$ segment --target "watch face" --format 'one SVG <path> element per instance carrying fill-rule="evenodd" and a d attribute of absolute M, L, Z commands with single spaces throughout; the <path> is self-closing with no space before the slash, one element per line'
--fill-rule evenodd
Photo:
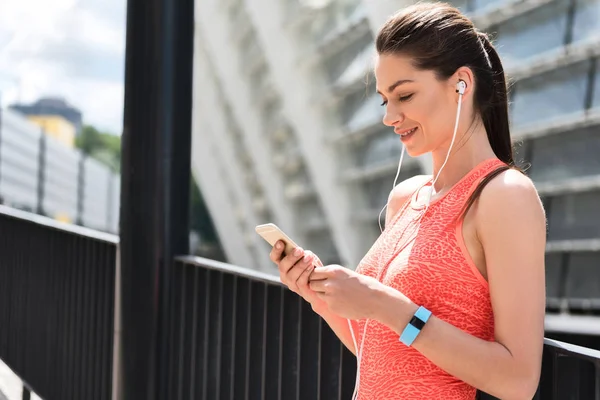
<path fill-rule="evenodd" d="M 425 324 L 426 323 L 415 315 L 410 321 L 410 324 L 414 326 L 418 329 L 421 330 Z"/>

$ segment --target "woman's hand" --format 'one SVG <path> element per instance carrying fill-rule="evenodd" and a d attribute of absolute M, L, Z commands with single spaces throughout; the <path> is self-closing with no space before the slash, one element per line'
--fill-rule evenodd
<path fill-rule="evenodd" d="M 400 299 L 402 304 L 406 304 L 407 308 L 412 308 L 412 302 L 396 290 L 386 286 L 375 279 L 356 272 L 338 265 L 329 265 L 316 270 L 311 274 L 309 287 L 326 303 L 331 312 L 348 319 L 377 318 L 388 303 L 390 298 Z"/>
<path fill-rule="evenodd" d="M 322 263 L 319 258 L 310 251 L 306 251 L 301 248 L 296 248 L 293 254 L 282 256 L 284 249 L 283 242 L 280 241 L 275 244 L 270 254 L 270 258 L 278 267 L 281 281 L 285 285 L 292 291 L 298 294 L 312 306 L 313 310 L 319 314 L 326 309 L 326 303 L 312 290 L 308 287 L 309 277 L 315 267 L 322 267 Z"/>

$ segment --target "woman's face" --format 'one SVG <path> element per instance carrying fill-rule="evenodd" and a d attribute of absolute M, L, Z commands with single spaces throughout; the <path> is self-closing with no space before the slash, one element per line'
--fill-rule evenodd
<path fill-rule="evenodd" d="M 456 89 L 457 79 L 445 81 L 438 80 L 433 71 L 423 71 L 415 69 L 411 64 L 410 58 L 400 55 L 379 55 L 375 64 L 375 74 L 378 93 L 381 95 L 386 110 L 383 123 L 394 128 L 395 133 L 399 135 L 409 155 L 414 157 L 441 149 L 447 150 L 451 141 L 455 122 L 458 100 Z"/>

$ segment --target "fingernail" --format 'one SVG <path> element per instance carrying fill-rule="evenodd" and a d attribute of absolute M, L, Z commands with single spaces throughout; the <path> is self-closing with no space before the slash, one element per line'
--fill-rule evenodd
<path fill-rule="evenodd" d="M 312 261 L 312 257 L 308 256 L 305 256 L 304 259 L 304 263 L 308 264 L 311 263 L 312 263 L 313 259 Z"/>
<path fill-rule="evenodd" d="M 294 255 L 297 256 L 303 255 L 302 254 L 303 252 L 301 248 L 296 248 L 294 251 Z"/>
<path fill-rule="evenodd" d="M 281 242 L 277 242 L 276 244 L 276 248 L 279 249 L 281 249 L 283 246 Z"/>

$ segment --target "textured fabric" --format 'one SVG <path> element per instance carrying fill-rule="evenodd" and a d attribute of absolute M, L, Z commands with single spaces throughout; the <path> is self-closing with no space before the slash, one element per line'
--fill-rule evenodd
<path fill-rule="evenodd" d="M 430 183 L 421 186 L 403 206 L 358 266 L 357 272 L 373 277 L 405 294 L 415 303 L 432 311 L 433 315 L 476 337 L 491 341 L 494 337 L 494 324 L 488 284 L 476 268 L 465 247 L 462 235 L 462 222 L 459 217 L 470 195 L 484 177 L 504 164 L 499 159 L 491 159 L 480 163 L 441 197 L 433 200 L 427 210 L 422 204 L 423 193 L 430 187 Z M 416 350 L 401 343 L 398 334 L 376 321 L 368 320 L 362 348 L 358 400 L 422 399 L 473 400 L 477 394 L 475 389 L 440 369 Z M 359 349 L 363 338 L 365 320 L 352 321 Z"/>

